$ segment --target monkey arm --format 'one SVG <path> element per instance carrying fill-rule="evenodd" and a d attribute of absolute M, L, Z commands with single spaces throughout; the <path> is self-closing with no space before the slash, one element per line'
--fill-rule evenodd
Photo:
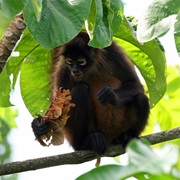
<path fill-rule="evenodd" d="M 142 85 L 137 82 L 130 82 L 126 83 L 123 83 L 119 89 L 114 90 L 110 87 L 109 86 L 105 86 L 96 94 L 97 98 L 101 103 L 105 105 L 109 103 L 110 104 L 114 105 L 119 106 L 125 105 L 131 103 L 133 100 L 134 96 L 141 93 L 141 91 L 143 95 L 144 93 L 144 91 Z"/>

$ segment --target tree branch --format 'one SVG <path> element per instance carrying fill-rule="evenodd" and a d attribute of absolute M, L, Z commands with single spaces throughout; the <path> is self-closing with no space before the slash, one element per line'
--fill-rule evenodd
<path fill-rule="evenodd" d="M 99 157 L 99 155 L 94 152 L 90 151 L 77 151 L 75 152 L 69 153 L 61 155 L 57 155 L 53 156 L 45 157 L 23 161 L 13 162 L 4 164 L 0 164 L 0 175 L 6 175 L 21 172 L 40 169 L 50 167 L 61 165 L 72 164 L 78 164 L 93 160 Z M 152 145 L 155 144 L 175 139 L 180 138 L 180 127 L 162 132 L 156 133 L 149 135 L 141 137 L 140 139 L 147 139 Z M 113 145 L 112 147 L 111 145 L 103 156 L 104 157 L 112 157 L 123 154 L 125 153 L 125 149 L 120 145 Z"/>
<path fill-rule="evenodd" d="M 3 37 L 0 43 L 0 73 L 1 73 L 7 61 L 7 60 L 11 54 L 11 53 L 21 36 L 26 26 L 22 13 L 21 13 L 17 15 L 16 16 L 12 21 L 8 28 L 5 32 Z"/>

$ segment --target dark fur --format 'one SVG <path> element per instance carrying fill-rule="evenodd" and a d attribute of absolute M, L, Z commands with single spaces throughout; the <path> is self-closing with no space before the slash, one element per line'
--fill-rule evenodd
<path fill-rule="evenodd" d="M 65 135 L 70 144 L 75 150 L 88 149 L 92 149 L 99 153 L 104 153 L 108 145 L 111 144 L 121 143 L 125 146 L 130 139 L 139 136 L 146 126 L 149 113 L 149 106 L 148 99 L 144 94 L 144 90 L 136 74 L 134 67 L 122 49 L 113 42 L 109 47 L 102 49 L 93 48 L 88 46 L 89 38 L 86 33 L 80 33 L 79 35 L 69 42 L 54 49 L 52 56 L 52 70 L 51 74 L 52 94 L 61 87 L 66 89 L 70 89 L 72 97 L 72 102 L 76 104 L 76 106 L 70 110 L 70 116 L 64 129 Z M 65 57 L 72 58 L 75 62 L 81 55 L 87 60 L 88 64 L 82 69 L 83 77 L 79 79 L 72 76 L 71 69 L 65 62 Z"/>

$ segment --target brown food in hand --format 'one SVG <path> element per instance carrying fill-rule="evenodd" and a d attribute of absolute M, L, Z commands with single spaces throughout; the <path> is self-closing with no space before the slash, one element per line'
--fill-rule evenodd
<path fill-rule="evenodd" d="M 54 145 L 59 145 L 63 144 L 64 140 L 64 135 L 62 129 L 65 126 L 68 119 L 69 118 L 68 113 L 71 107 L 75 107 L 75 104 L 71 103 L 71 97 L 70 92 L 71 91 L 60 88 L 56 93 L 55 97 L 45 115 L 41 117 L 42 122 L 44 121 L 48 121 L 50 124 L 50 131 L 45 134 L 39 138 L 37 138 L 41 145 L 45 146 Z"/>

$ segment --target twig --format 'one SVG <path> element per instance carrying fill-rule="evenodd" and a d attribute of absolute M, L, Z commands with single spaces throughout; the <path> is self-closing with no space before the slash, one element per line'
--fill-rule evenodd
<path fill-rule="evenodd" d="M 11 53 L 21 36 L 26 26 L 22 13 L 21 13 L 17 15 L 16 16 L 11 23 L 8 28 L 5 32 L 3 37 L 0 43 L 0 73 L 1 73 Z"/>
<path fill-rule="evenodd" d="M 77 151 L 75 152 L 69 153 L 61 155 L 57 155 L 53 156 L 45 157 L 34 159 L 23 161 L 13 162 L 4 164 L 0 164 L 0 175 L 6 175 L 21 172 L 27 171 L 40 169 L 50 167 L 61 165 L 72 164 L 79 164 L 95 159 L 99 157 L 99 155 L 94 152 L 90 151 Z M 141 137 L 141 139 L 148 139 L 151 144 L 155 144 L 175 139 L 180 138 L 180 127 L 158 133 L 156 133 L 149 135 Z M 125 153 L 125 149 L 120 145 L 113 145 L 112 147 L 111 145 L 103 156 L 104 157 L 112 157 L 123 154 Z"/>

